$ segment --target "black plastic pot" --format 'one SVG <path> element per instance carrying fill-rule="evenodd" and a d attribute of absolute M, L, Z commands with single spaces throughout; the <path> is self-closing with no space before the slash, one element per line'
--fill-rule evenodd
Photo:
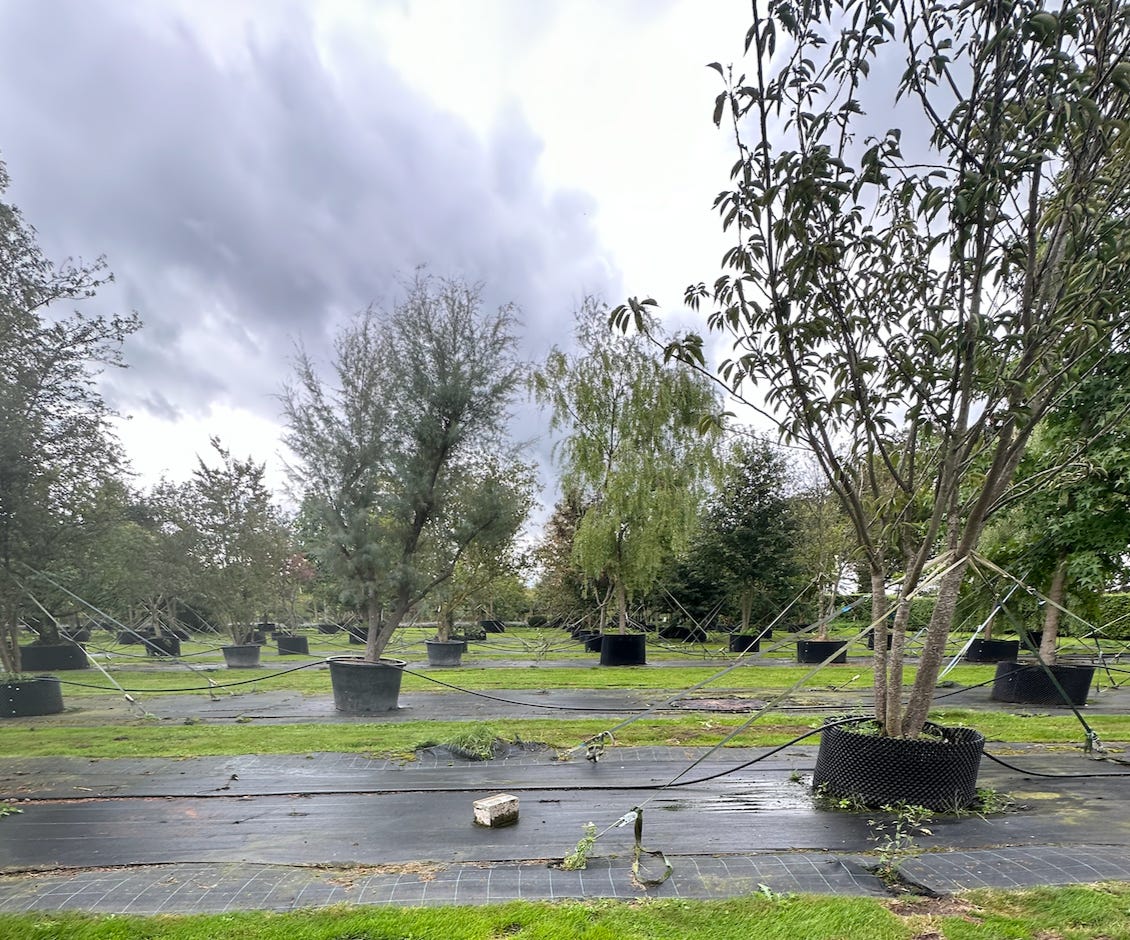
<path fill-rule="evenodd" d="M 667 626 L 659 629 L 658 634 L 660 638 L 676 641 L 685 642 L 706 642 L 707 638 L 707 632 L 703 629 L 699 627 Z"/>
<path fill-rule="evenodd" d="M 874 650 L 875 648 L 875 635 L 873 630 L 868 632 L 867 644 L 868 648 Z M 892 647 L 893 636 L 888 632 L 886 640 L 886 645 L 888 652 Z"/>
<path fill-rule="evenodd" d="M 49 676 L 37 676 L 18 679 L 0 683 L 0 718 L 29 717 L 61 713 L 64 709 L 60 682 L 57 678 Z"/>
<path fill-rule="evenodd" d="M 970 644 L 964 659 L 969 662 L 991 663 L 1016 660 L 1019 652 L 1019 642 L 1015 640 L 974 639 Z"/>
<path fill-rule="evenodd" d="M 384 659 L 377 663 L 368 663 L 357 657 L 332 657 L 328 661 L 336 710 L 344 714 L 360 716 L 384 713 L 398 708 L 398 698 L 405 661 Z"/>
<path fill-rule="evenodd" d="M 1082 706 L 1086 704 L 1095 669 L 1091 666 L 1081 665 L 1055 665 L 1048 667 L 1036 663 L 1000 662 L 997 666 L 990 698 L 996 701 L 1052 707 Z M 1054 682 L 1048 674 L 1049 669 L 1055 678 Z"/>
<path fill-rule="evenodd" d="M 729 648 L 731 652 L 758 652 L 760 647 L 759 636 L 754 634 L 732 634 L 729 639 Z"/>
<path fill-rule="evenodd" d="M 257 644 L 241 644 L 221 647 L 228 668 L 257 668 L 260 664 L 261 645 Z"/>
<path fill-rule="evenodd" d="M 154 636 L 143 639 L 147 655 L 156 656 L 167 656 L 178 657 L 181 653 L 181 639 L 176 636 Z"/>
<path fill-rule="evenodd" d="M 459 640 L 425 640 L 429 665 L 437 667 L 456 667 L 461 665 L 461 657 L 466 647 L 465 641 Z"/>
<path fill-rule="evenodd" d="M 594 633 L 583 636 L 585 652 L 589 652 L 600 653 L 603 646 L 603 635 L 599 633 Z"/>
<path fill-rule="evenodd" d="M 284 635 L 277 636 L 277 647 L 280 655 L 309 655 L 309 651 L 308 638 L 304 636 Z"/>
<path fill-rule="evenodd" d="M 83 648 L 73 643 L 51 644 L 33 644 L 20 647 L 21 669 L 26 672 L 85 669 L 89 667 L 89 661 Z"/>
<path fill-rule="evenodd" d="M 350 627 L 348 630 L 349 641 L 350 645 L 365 645 L 367 642 L 367 631 L 359 627 Z"/>
<path fill-rule="evenodd" d="M 603 635 L 600 652 L 600 665 L 605 666 L 621 666 L 646 665 L 646 639 L 644 634 L 620 634 L 608 633 Z"/>
<path fill-rule="evenodd" d="M 837 650 L 841 651 L 831 660 L 831 664 L 847 664 L 847 641 L 802 640 L 797 642 L 797 662 L 805 664 L 816 664 L 825 662 Z"/>
<path fill-rule="evenodd" d="M 499 634 L 505 632 L 505 626 L 501 621 L 495 620 L 481 620 L 480 624 L 487 633 L 492 633 Z"/>
<path fill-rule="evenodd" d="M 916 739 L 891 738 L 855 730 L 852 725 L 828 726 L 822 731 L 813 780 L 814 790 L 833 799 L 853 799 L 871 808 L 900 803 L 923 806 L 936 811 L 953 811 L 969 807 L 975 801 L 977 777 L 985 738 L 973 729 L 932 727 Z"/>
<path fill-rule="evenodd" d="M 331 635 L 338 632 L 341 628 L 338 624 L 330 623 L 321 623 L 316 626 L 320 634 Z"/>
<path fill-rule="evenodd" d="M 126 645 L 136 644 L 141 642 L 141 638 L 137 633 L 130 631 L 119 631 L 116 638 L 119 644 Z"/>
<path fill-rule="evenodd" d="M 1018 640 L 1020 649 L 1027 652 L 1034 651 L 1038 651 L 1042 642 L 1043 634 L 1042 630 L 1023 630 L 1018 632 Z"/>

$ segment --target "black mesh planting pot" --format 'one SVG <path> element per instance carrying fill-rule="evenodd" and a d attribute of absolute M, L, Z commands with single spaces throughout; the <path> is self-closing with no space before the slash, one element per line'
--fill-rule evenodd
<path fill-rule="evenodd" d="M 1000 662 L 997 667 L 990 698 L 996 701 L 1052 707 L 1082 706 L 1086 704 L 1094 672 L 1094 666 L 1077 665 L 1056 665 L 1045 668 L 1041 665 L 1016 662 Z M 1054 675 L 1055 681 L 1048 675 L 1047 668 Z"/>
<path fill-rule="evenodd" d="M 975 639 L 970 644 L 965 656 L 966 661 L 973 662 L 990 663 L 1016 659 L 1019 651 L 1019 642 L 1015 640 L 997 640 Z"/>
<path fill-rule="evenodd" d="M 64 709 L 60 682 L 57 678 L 49 676 L 28 677 L 0 683 L 0 718 L 15 717 L 29 717 L 61 713 Z"/>
<path fill-rule="evenodd" d="M 797 641 L 797 663 L 816 664 L 825 662 L 835 651 L 840 650 L 831 661 L 832 664 L 847 664 L 847 641 L 831 641 L 809 640 L 807 641 Z"/>
<path fill-rule="evenodd" d="M 867 647 L 873 650 L 875 649 L 875 635 L 873 630 L 868 632 Z M 886 640 L 886 647 L 888 651 L 891 650 L 893 638 L 892 634 L 888 633 Z"/>
<path fill-rule="evenodd" d="M 644 634 L 605 634 L 602 639 L 600 665 L 607 666 L 646 665 L 646 639 Z"/>
<path fill-rule="evenodd" d="M 936 811 L 952 811 L 970 806 L 976 798 L 976 783 L 985 738 L 973 729 L 931 726 L 917 739 L 892 738 L 858 731 L 848 726 L 827 726 L 822 732 L 813 781 L 814 789 L 833 799 L 853 799 L 871 808 L 900 803 L 923 806 Z"/>
<path fill-rule="evenodd" d="M 732 634 L 729 639 L 729 648 L 731 652 L 755 652 L 759 651 L 759 640 L 758 635 L 750 634 Z"/>

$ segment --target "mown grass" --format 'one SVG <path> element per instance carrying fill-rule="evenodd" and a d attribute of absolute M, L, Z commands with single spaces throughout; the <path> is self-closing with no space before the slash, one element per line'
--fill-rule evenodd
<path fill-rule="evenodd" d="M 911 940 L 933 936 L 947 940 L 1092 940 L 1130 937 L 1130 884 L 1116 884 L 1016 891 L 983 890 L 941 900 L 774 895 L 768 892 L 726 901 L 655 900 L 623 901 L 515 902 L 477 907 L 369 908 L 346 906 L 286 913 L 232 913 L 216 915 L 102 916 L 72 913 L 0 915 L 0 936 L 27 940 L 381 940 L 388 938 L 423 940 L 560 940 L 567 937 L 582 940 L 775 940 Z"/>
<path fill-rule="evenodd" d="M 437 669 L 410 664 L 403 679 L 403 691 L 442 691 L 449 686 L 473 690 L 610 689 L 673 690 L 688 689 L 717 675 L 727 664 L 723 662 L 700 666 L 626 667 L 568 666 L 526 661 L 520 668 L 480 665 L 470 661 L 461 668 Z M 110 664 L 108 671 L 126 691 L 205 693 L 214 688 L 238 691 L 287 690 L 308 694 L 330 694 L 329 671 L 321 663 L 309 665 L 292 661 L 266 664 L 258 670 L 191 667 L 168 664 L 160 667 L 120 669 Z M 873 671 L 866 661 L 826 667 L 814 673 L 812 667 L 795 665 L 764 665 L 753 662 L 733 669 L 708 686 L 706 691 L 781 692 L 800 683 L 799 692 L 835 690 L 865 692 L 871 688 Z M 60 673 L 66 697 L 119 691 L 99 670 Z M 958 665 L 945 679 L 967 687 L 993 680 L 994 665 Z M 914 666 L 907 667 L 907 682 L 914 681 Z"/>
<path fill-rule="evenodd" d="M 226 724 L 189 720 L 186 724 L 141 719 L 109 726 L 87 727 L 49 726 L 30 721 L 9 720 L 0 726 L 0 753 L 15 757 L 77 756 L 93 758 L 227 756 L 243 754 L 300 754 L 318 752 L 362 753 L 378 757 L 404 758 L 420 747 L 456 740 L 466 733 L 470 722 L 424 720 L 389 722 L 273 724 L 246 723 Z M 992 743 L 1028 743 L 1081 746 L 1085 738 L 1080 724 L 1072 715 L 1022 715 L 954 709 L 934 711 L 932 717 L 941 724 L 974 726 Z M 749 719 L 749 715 L 691 713 L 677 716 L 650 716 L 616 732 L 615 741 L 619 746 L 713 746 Z M 616 718 L 534 718 L 506 720 L 504 735 L 511 739 L 542 743 L 562 751 L 618 724 Z M 775 712 L 764 715 L 730 742 L 731 747 L 777 746 L 822 725 L 824 714 Z M 1130 741 L 1130 716 L 1088 715 L 1088 721 L 1106 744 Z M 805 743 L 816 744 L 815 735 Z"/>

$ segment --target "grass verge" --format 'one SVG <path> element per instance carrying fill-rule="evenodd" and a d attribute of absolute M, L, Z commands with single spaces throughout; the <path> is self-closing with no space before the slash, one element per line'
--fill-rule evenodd
<path fill-rule="evenodd" d="M 0 725 L 0 754 L 23 757 L 61 756 L 99 758 L 226 756 L 245 754 L 298 754 L 318 752 L 364 753 L 377 757 L 403 758 L 419 747 L 460 740 L 472 723 L 468 721 L 430 721 L 278 724 L 145 721 L 94 727 L 53 726 L 12 719 Z M 1024 715 L 949 709 L 933 713 L 934 720 L 947 725 L 966 725 L 980 730 L 990 743 L 1032 743 L 1049 745 L 1082 746 L 1082 728 L 1073 716 Z M 692 713 L 684 715 L 646 718 L 615 733 L 619 746 L 712 746 L 750 718 L 746 715 Z M 617 724 L 610 718 L 567 719 L 563 718 L 507 719 L 504 732 L 509 739 L 543 743 L 558 749 L 567 749 Z M 748 747 L 781 745 L 822 724 L 824 715 L 772 713 L 754 723 L 730 743 L 734 746 Z M 1130 716 L 1088 715 L 1089 722 L 1106 744 L 1130 741 Z"/>
<path fill-rule="evenodd" d="M 63 914 L 0 915 L 0 936 L 33 940 L 305 940 L 379 940 L 410 937 L 419 940 L 559 940 L 566 937 L 584 940 L 682 940 L 690 936 L 704 940 L 827 940 L 850 937 L 854 940 L 910 940 L 927 937 L 964 940 L 1056 938 L 1062 940 L 1130 937 L 1130 885 L 1120 883 L 1020 891 L 981 891 L 939 900 L 914 899 L 902 901 L 867 898 L 780 895 L 769 892 L 727 901 L 652 900 L 541 903 L 517 902 L 479 907 L 446 907 L 413 909 L 338 907 L 314 911 L 152 917 Z"/>

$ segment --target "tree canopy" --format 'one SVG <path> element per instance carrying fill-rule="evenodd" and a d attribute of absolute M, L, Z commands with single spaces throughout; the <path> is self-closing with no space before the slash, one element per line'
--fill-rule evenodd
<path fill-rule="evenodd" d="M 716 281 L 689 286 L 685 299 L 694 307 L 709 306 L 708 326 L 733 340 L 733 355 L 719 366 L 718 377 L 794 442 L 811 450 L 845 508 L 870 572 L 876 631 L 876 715 L 888 735 L 916 735 L 925 721 L 962 582 L 986 521 L 1005 497 L 1034 429 L 1075 384 L 1127 341 L 1124 325 L 1130 278 L 1130 242 L 1124 237 L 1130 187 L 1127 137 L 1130 17 L 1125 7 L 1091 2 L 1002 4 L 983 0 L 898 5 L 882 0 L 843 0 L 833 3 L 776 0 L 754 6 L 745 42 L 750 71 L 714 65 L 724 82 L 713 116 L 732 130 L 738 151 L 732 186 L 715 200 L 724 227 L 736 236 Z M 900 693 L 909 600 L 932 577 L 931 560 L 941 557 L 937 599 L 914 685 L 905 707 Z M 701 334 L 664 344 L 668 354 L 707 369 Z M 887 578 L 899 570 L 892 653 L 885 651 Z M 651 301 L 633 299 L 616 312 L 621 325 L 640 321 Z"/>
<path fill-rule="evenodd" d="M 82 532 L 83 510 L 120 465 L 120 452 L 108 423 L 112 413 L 101 396 L 97 377 L 102 368 L 122 365 L 121 344 L 140 324 L 136 316 L 104 317 L 68 307 L 89 301 L 109 277 L 104 263 L 54 262 L 43 255 L 34 230 L 15 207 L 0 200 L 0 496 L 0 664 L 6 672 L 20 671 L 18 622 L 28 603 L 24 584 L 32 572 L 47 569 Z M 7 191 L 8 176 L 0 163 L 0 197 Z"/>
<path fill-rule="evenodd" d="M 288 443 L 296 458 L 291 467 L 292 479 L 303 495 L 323 563 L 341 585 L 342 599 L 366 616 L 369 626 L 366 659 L 375 662 L 407 612 L 450 578 L 459 559 L 469 546 L 510 521 L 510 507 L 489 470 L 488 458 L 506 456 L 505 430 L 509 404 L 519 381 L 511 308 L 483 311 L 480 287 L 419 274 L 408 286 L 404 297 L 392 310 L 367 309 L 355 317 L 336 337 L 330 378 L 324 378 L 304 350 L 297 353 L 294 378 L 283 397 Z M 478 498 L 468 497 L 467 487 L 479 487 Z"/>
<path fill-rule="evenodd" d="M 591 583 L 605 578 L 613 592 L 621 631 L 626 629 L 628 600 L 646 592 L 686 543 L 694 525 L 707 480 L 715 462 L 713 432 L 702 430 L 702 419 L 717 410 L 712 387 L 689 370 L 656 362 L 640 339 L 610 332 L 607 310 L 591 299 L 577 314 L 578 352 L 572 354 L 555 347 L 533 379 L 537 397 L 552 408 L 551 428 L 565 432 L 557 451 L 562 467 L 562 490 L 574 494 L 584 508 L 573 538 L 573 555 Z"/>

